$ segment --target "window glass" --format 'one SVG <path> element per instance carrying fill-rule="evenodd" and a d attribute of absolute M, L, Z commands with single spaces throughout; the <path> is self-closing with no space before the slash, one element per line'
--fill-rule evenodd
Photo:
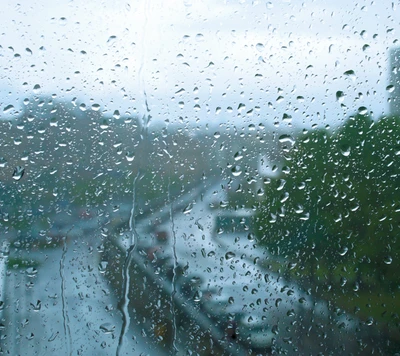
<path fill-rule="evenodd" d="M 400 188 L 400 77 L 399 10 L 397 1 L 293 1 L 223 0 L 43 1 L 4 1 L 0 49 L 0 352 L 12 355 L 143 355 L 396 354 L 400 349 L 399 318 Z"/>

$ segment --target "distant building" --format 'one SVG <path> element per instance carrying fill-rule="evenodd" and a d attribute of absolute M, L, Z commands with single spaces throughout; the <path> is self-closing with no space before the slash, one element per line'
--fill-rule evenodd
<path fill-rule="evenodd" d="M 395 115 L 400 115 L 400 47 L 390 50 L 390 76 L 389 81 L 390 79 L 389 88 L 389 96 L 390 114 Z"/>

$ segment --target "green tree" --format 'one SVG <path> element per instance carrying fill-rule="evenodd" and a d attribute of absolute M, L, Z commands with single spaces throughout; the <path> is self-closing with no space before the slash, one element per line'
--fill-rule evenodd
<path fill-rule="evenodd" d="M 268 247 L 270 251 L 277 252 L 297 261 L 305 275 L 309 275 L 313 284 L 319 273 L 325 274 L 324 282 L 339 283 L 341 274 L 354 283 L 388 289 L 398 286 L 400 281 L 396 271 L 399 267 L 397 259 L 400 248 L 399 208 L 400 166 L 400 119 L 383 117 L 375 123 L 369 116 L 358 115 L 350 118 L 344 125 L 333 132 L 323 129 L 314 130 L 300 134 L 286 158 L 287 168 L 283 170 L 285 175 L 272 182 L 266 191 L 266 200 L 262 202 L 258 220 L 260 243 Z"/>

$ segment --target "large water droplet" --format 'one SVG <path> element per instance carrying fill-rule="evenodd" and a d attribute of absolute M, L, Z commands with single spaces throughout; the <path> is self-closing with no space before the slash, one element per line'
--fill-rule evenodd
<path fill-rule="evenodd" d="M 257 43 L 256 45 L 256 49 L 261 52 L 264 50 L 264 45 L 261 43 Z"/>
<path fill-rule="evenodd" d="M 225 255 L 226 260 L 230 260 L 235 257 L 235 253 L 231 252 L 227 252 Z"/>
<path fill-rule="evenodd" d="M 343 91 L 337 91 L 336 94 L 336 100 L 339 102 L 343 102 L 344 100 L 345 95 Z"/>
<path fill-rule="evenodd" d="M 386 256 L 384 259 L 384 263 L 388 265 L 390 265 L 392 262 L 392 257 L 390 256 Z"/>
<path fill-rule="evenodd" d="M 9 113 L 13 108 L 14 110 L 14 106 L 10 104 L 11 105 L 7 105 L 3 110 L 4 113 Z"/>
<path fill-rule="evenodd" d="M 24 173 L 24 168 L 20 166 L 16 166 L 14 169 L 14 171 L 12 177 L 14 180 L 18 181 L 23 177 Z"/>
<path fill-rule="evenodd" d="M 351 151 L 351 147 L 347 145 L 342 145 L 340 149 L 342 155 L 347 157 L 348 156 L 350 155 Z"/>
<path fill-rule="evenodd" d="M 368 113 L 368 109 L 366 107 L 362 106 L 358 108 L 358 113 L 361 115 L 367 115 Z"/>
<path fill-rule="evenodd" d="M 344 71 L 344 75 L 348 77 L 354 81 L 356 79 L 356 75 L 354 70 L 349 70 L 345 72 Z"/>
<path fill-rule="evenodd" d="M 1 157 L 0 158 L 0 168 L 4 168 L 7 164 L 7 160 L 5 158 Z"/>
<path fill-rule="evenodd" d="M 242 171 L 241 167 L 239 166 L 234 166 L 231 171 L 233 176 L 235 176 L 236 177 L 241 175 Z"/>
<path fill-rule="evenodd" d="M 388 85 L 386 88 L 386 90 L 390 93 L 391 93 L 395 90 L 395 86 L 393 85 Z"/>
<path fill-rule="evenodd" d="M 33 91 L 35 94 L 39 94 L 41 90 L 41 86 L 38 84 L 36 84 L 35 86 L 34 84 Z"/>
<path fill-rule="evenodd" d="M 105 323 L 101 325 L 100 324 L 100 329 L 103 333 L 108 334 L 113 333 L 115 329 L 115 325 L 110 323 Z"/>

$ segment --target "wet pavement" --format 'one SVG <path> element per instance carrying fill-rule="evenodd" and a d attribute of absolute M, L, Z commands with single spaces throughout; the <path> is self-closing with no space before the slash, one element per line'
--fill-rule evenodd
<path fill-rule="evenodd" d="M 3 283 L 3 293 L 4 307 L 2 311 L 1 348 L 4 354 L 17 355 L 105 355 L 116 354 L 122 321 L 122 317 L 118 308 L 118 297 L 113 292 L 104 276 L 107 265 L 100 260 L 102 248 L 100 234 L 96 234 L 95 230 L 84 236 L 79 228 L 75 228 L 65 242 L 56 248 L 35 251 L 11 248 L 8 259 L 2 258 L 1 278 Z M 137 355 L 164 354 L 154 345 L 149 345 L 147 340 L 141 337 L 141 329 L 132 324 L 128 331 L 120 351 L 120 355 Z"/>

